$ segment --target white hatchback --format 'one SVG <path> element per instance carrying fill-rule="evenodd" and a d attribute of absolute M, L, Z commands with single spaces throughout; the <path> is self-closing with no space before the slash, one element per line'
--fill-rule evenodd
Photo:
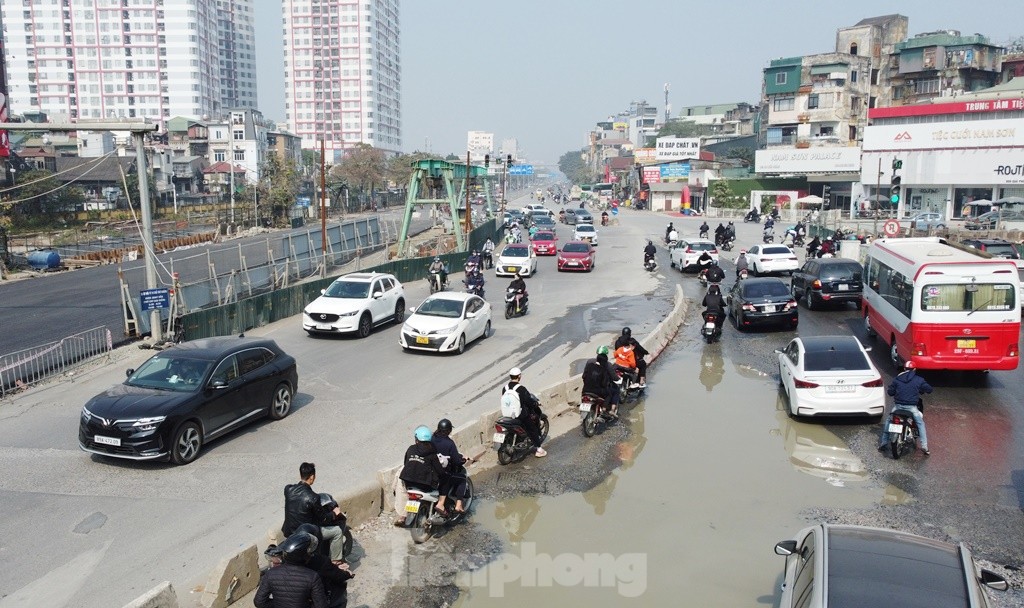
<path fill-rule="evenodd" d="M 869 359 L 867 351 L 853 335 L 802 337 L 794 339 L 785 348 L 774 351 L 778 354 L 780 382 L 788 396 L 790 413 L 795 416 L 848 415 L 882 415 L 885 404 L 885 389 L 881 375 Z"/>
<path fill-rule="evenodd" d="M 522 276 L 531 276 L 537 272 L 537 259 L 530 245 L 517 243 L 508 245 L 502 250 L 494 267 L 496 276 L 512 276 L 518 273 Z"/>
<path fill-rule="evenodd" d="M 754 275 L 786 272 L 791 274 L 800 267 L 796 253 L 788 247 L 783 245 L 770 245 L 756 245 L 747 250 L 747 255 L 750 265 L 750 269 Z"/>
<path fill-rule="evenodd" d="M 441 292 L 430 296 L 418 307 L 410 310 L 414 313 L 405 321 L 400 334 L 400 344 L 404 350 L 412 349 L 439 352 L 452 352 L 459 354 L 464 352 L 468 343 L 480 338 L 487 338 L 491 331 L 491 307 L 489 303 L 474 294 L 454 292 Z"/>
<path fill-rule="evenodd" d="M 588 242 L 593 246 L 598 246 L 598 232 L 592 224 L 576 224 L 572 240 Z"/>

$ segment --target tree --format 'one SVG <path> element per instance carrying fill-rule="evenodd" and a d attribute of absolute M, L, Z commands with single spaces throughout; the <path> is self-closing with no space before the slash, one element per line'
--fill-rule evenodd
<path fill-rule="evenodd" d="M 72 219 L 77 208 L 85 202 L 85 196 L 78 188 L 60 183 L 53 172 L 45 170 L 33 170 L 17 173 L 17 183 L 11 197 L 16 202 L 10 210 L 11 222 L 17 226 L 43 226 Z"/>
<path fill-rule="evenodd" d="M 741 160 L 745 166 L 750 166 L 754 164 L 755 153 L 753 149 L 746 147 L 739 147 L 735 148 L 731 148 L 725 153 L 725 158 Z"/>
<path fill-rule="evenodd" d="M 710 128 L 706 125 L 701 125 L 689 120 L 681 120 L 677 119 L 664 124 L 657 134 L 657 137 L 672 137 L 689 138 L 705 136 L 710 134 Z"/>
<path fill-rule="evenodd" d="M 584 149 L 575 151 L 568 151 L 561 156 L 558 162 L 559 169 L 572 183 L 577 185 L 589 183 L 593 183 L 596 179 L 583 157 L 585 153 Z"/>
<path fill-rule="evenodd" d="M 286 225 L 288 221 L 288 210 L 295 206 L 302 178 L 299 169 L 292 160 L 283 161 L 276 155 L 272 154 L 267 156 L 262 168 L 258 196 L 258 208 L 261 217 L 270 217 L 275 225 Z"/>
<path fill-rule="evenodd" d="M 713 205 L 720 208 L 728 206 L 727 204 L 733 196 L 733 194 L 729 185 L 726 180 L 715 180 L 710 187 L 710 194 L 713 200 Z"/>
<path fill-rule="evenodd" d="M 374 186 L 384 182 L 386 173 L 387 161 L 385 152 L 364 143 L 360 143 L 348 151 L 339 163 L 331 168 L 329 179 L 332 183 L 340 181 L 357 187 L 362 191 L 372 190 Z"/>

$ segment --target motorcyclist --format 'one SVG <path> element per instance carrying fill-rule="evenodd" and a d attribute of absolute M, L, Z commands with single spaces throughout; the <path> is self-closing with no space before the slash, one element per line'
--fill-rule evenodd
<path fill-rule="evenodd" d="M 521 229 L 518 224 L 513 226 L 512 233 L 512 238 L 514 243 L 522 243 L 522 233 Z"/>
<path fill-rule="evenodd" d="M 277 548 L 280 552 L 282 563 L 270 569 L 261 576 L 253 602 L 255 608 L 328 608 L 328 601 L 323 580 L 317 572 L 307 566 L 307 562 L 315 552 L 318 545 L 317 537 L 303 530 L 288 536 Z"/>
<path fill-rule="evenodd" d="M 808 244 L 806 248 L 807 253 L 808 257 L 814 257 L 821 246 L 821 241 L 819 237 L 815 236 Z"/>
<path fill-rule="evenodd" d="M 700 238 L 707 238 L 710 229 L 705 219 L 699 227 L 699 234 Z"/>
<path fill-rule="evenodd" d="M 607 211 L 602 211 L 601 218 L 601 222 L 602 226 L 607 226 L 608 224 L 609 219 L 609 215 Z"/>
<path fill-rule="evenodd" d="M 517 296 L 517 311 L 525 307 L 528 302 L 528 294 L 525 280 L 522 278 L 521 274 L 517 272 L 507 288 L 514 290 Z"/>
<path fill-rule="evenodd" d="M 609 360 L 609 348 L 605 345 L 600 345 L 597 350 L 596 357 L 588 361 L 584 368 L 582 376 L 583 382 L 582 392 L 595 395 L 603 398 L 608 406 L 611 418 L 617 418 L 617 411 L 619 391 L 616 385 L 617 377 Z"/>
<path fill-rule="evenodd" d="M 889 443 L 888 423 L 891 412 L 897 410 L 906 411 L 914 418 L 919 434 L 920 448 L 925 455 L 930 455 L 927 438 L 923 413 L 919 406 L 920 395 L 932 393 L 933 389 L 923 378 L 917 375 L 915 367 L 912 361 L 907 361 L 904 365 L 904 371 L 895 377 L 887 389 L 887 394 L 894 397 L 894 403 L 892 409 L 882 417 L 882 428 L 878 450 L 884 451 Z"/>
<path fill-rule="evenodd" d="M 711 266 L 714 262 L 714 260 L 710 253 L 706 250 L 704 250 L 697 260 L 698 276 L 705 273 Z"/>
<path fill-rule="evenodd" d="M 319 529 L 311 524 L 303 524 L 297 529 L 295 534 L 306 533 L 313 537 L 317 542 L 312 545 L 311 552 L 304 565 L 308 568 L 319 574 L 324 585 L 328 601 L 328 608 L 344 608 L 347 604 L 347 582 L 356 575 L 350 571 L 348 562 L 342 561 L 333 561 L 315 548 L 319 545 Z M 279 554 L 283 554 L 287 548 L 286 544 L 282 543 L 285 549 L 280 550 Z"/>
<path fill-rule="evenodd" d="M 728 241 L 735 238 L 736 234 L 734 223 L 731 221 L 729 221 L 726 227 L 724 235 L 724 242 Z"/>
<path fill-rule="evenodd" d="M 645 266 L 648 260 L 655 258 L 657 252 L 656 248 L 651 240 L 648 240 L 647 244 L 644 249 L 644 260 Z"/>
<path fill-rule="evenodd" d="M 467 265 L 474 265 L 480 267 L 482 261 L 480 252 L 477 250 L 473 250 L 467 259 Z"/>
<path fill-rule="evenodd" d="M 448 462 L 446 473 L 441 480 L 440 493 L 437 507 L 444 513 L 444 505 L 448 494 L 454 484 L 456 500 L 455 512 L 464 513 L 464 500 L 467 496 L 467 487 L 464 477 L 452 477 L 461 473 L 461 468 L 467 464 L 474 463 L 474 459 L 465 456 L 460 453 L 455 443 L 450 437 L 453 425 L 449 419 L 444 418 L 439 421 L 433 436 L 432 441 L 439 454 L 447 456 Z"/>
<path fill-rule="evenodd" d="M 725 276 L 724 270 L 720 267 L 716 261 L 712 258 L 712 264 L 707 269 L 705 277 L 710 284 L 719 284 L 724 280 Z"/>
<path fill-rule="evenodd" d="M 404 465 L 400 474 L 400 479 L 410 488 L 426 492 L 434 492 L 439 490 L 440 482 L 446 472 L 439 459 L 437 449 L 432 441 L 433 434 L 429 428 L 421 425 L 415 429 L 414 434 L 415 441 L 406 451 L 403 462 Z M 442 515 L 448 516 L 443 509 L 437 508 Z"/>
<path fill-rule="evenodd" d="M 616 350 L 625 344 L 632 344 L 634 359 L 638 372 L 638 383 L 642 389 L 646 386 L 646 381 L 647 363 L 645 359 L 650 353 L 632 336 L 630 327 L 624 327 L 620 335 L 615 341 L 614 346 Z"/>
<path fill-rule="evenodd" d="M 715 241 L 716 245 L 720 245 L 723 241 L 722 239 L 726 229 L 724 225 L 720 222 L 718 226 L 716 227 L 714 232 L 715 236 Z"/>
<path fill-rule="evenodd" d="M 531 240 L 533 239 L 535 235 L 538 230 L 538 228 L 535 224 L 530 226 L 528 230 L 528 235 Z"/>
<path fill-rule="evenodd" d="M 670 232 L 668 238 L 668 242 L 671 243 L 678 241 L 678 232 L 673 228 Z"/>
<path fill-rule="evenodd" d="M 739 255 L 735 263 L 736 267 L 736 274 L 737 280 L 741 275 L 741 271 L 749 271 L 749 261 L 746 255 L 746 249 L 740 251 Z"/>
<path fill-rule="evenodd" d="M 435 256 L 428 269 L 431 274 L 436 273 L 440 274 L 441 285 L 443 286 L 447 284 L 447 268 L 439 256 Z"/>
<path fill-rule="evenodd" d="M 303 462 L 299 466 L 300 479 L 299 483 L 287 485 L 284 489 L 285 505 L 285 518 L 282 528 L 282 533 L 289 537 L 302 524 L 307 523 L 319 526 L 327 519 L 329 514 L 323 512 L 319 494 L 312 489 L 316 476 L 315 464 Z M 321 526 L 321 535 L 324 541 L 330 543 L 330 550 L 332 558 L 341 560 L 342 556 L 343 534 L 340 526 Z M 340 508 L 336 506 L 333 511 L 334 517 L 341 514 Z"/>
<path fill-rule="evenodd" d="M 717 284 L 712 284 L 709 288 L 702 301 L 702 305 L 705 309 L 704 313 L 716 313 L 716 318 L 715 322 L 718 330 L 721 330 L 725 317 L 725 301 Z"/>
<path fill-rule="evenodd" d="M 548 454 L 541 446 L 542 440 L 539 425 L 541 411 L 539 402 L 534 395 L 521 384 L 522 370 L 514 366 L 509 373 L 510 380 L 502 388 L 502 394 L 510 390 L 514 390 L 518 393 L 521 409 L 518 419 L 535 447 L 535 456 L 539 458 Z"/>
<path fill-rule="evenodd" d="M 638 380 L 639 376 L 633 344 L 630 341 L 615 349 L 615 364 L 616 368 L 622 370 L 630 378 L 629 383 L 629 388 L 639 388 L 639 384 Z"/>
<path fill-rule="evenodd" d="M 495 244 L 489 236 L 482 247 L 482 253 L 481 257 L 487 268 L 493 267 L 493 253 L 495 248 Z"/>
<path fill-rule="evenodd" d="M 770 215 L 766 217 L 764 224 L 764 231 L 766 232 L 774 229 L 775 219 L 773 215 Z"/>
<path fill-rule="evenodd" d="M 482 297 L 484 290 L 485 281 L 483 275 L 477 267 L 466 273 L 465 283 L 468 290 Z"/>
<path fill-rule="evenodd" d="M 672 222 L 670 222 L 666 228 L 665 232 L 665 236 L 666 242 L 668 242 L 673 239 L 670 238 L 670 233 L 674 231 L 674 227 Z"/>

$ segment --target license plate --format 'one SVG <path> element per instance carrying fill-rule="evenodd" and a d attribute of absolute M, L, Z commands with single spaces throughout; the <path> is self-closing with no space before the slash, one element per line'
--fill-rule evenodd
<path fill-rule="evenodd" d="M 496 443 L 503 443 L 505 439 L 505 433 L 495 433 L 493 437 L 493 441 Z"/>
<path fill-rule="evenodd" d="M 579 266 L 581 262 L 577 262 L 573 261 L 572 262 L 568 262 L 568 265 L 573 266 Z"/>
<path fill-rule="evenodd" d="M 411 500 L 407 502 L 405 507 L 405 511 L 411 513 L 418 513 L 420 508 L 420 502 L 418 501 Z"/>
<path fill-rule="evenodd" d="M 837 385 L 835 386 L 826 386 L 826 392 L 833 393 L 837 393 L 854 392 L 856 389 L 856 387 L 851 385 Z"/>
<path fill-rule="evenodd" d="M 580 406 L 579 407 L 579 411 L 583 413 L 589 413 L 591 409 L 591 403 L 589 402 L 581 402 Z"/>
<path fill-rule="evenodd" d="M 332 326 L 328 325 L 317 324 L 315 329 L 322 330 L 330 330 Z"/>
<path fill-rule="evenodd" d="M 776 311 L 776 306 L 772 305 L 768 306 L 764 306 L 764 312 L 771 313 L 777 312 Z"/>
<path fill-rule="evenodd" d="M 429 338 L 428 338 L 424 336 L 416 336 L 415 340 L 417 344 L 429 344 Z"/>
<path fill-rule="evenodd" d="M 119 448 L 121 445 L 121 439 L 102 436 L 96 435 L 93 439 L 95 443 L 114 446 Z"/>
<path fill-rule="evenodd" d="M 709 332 L 714 330 L 715 326 L 715 324 L 710 322 L 705 324 L 705 330 Z"/>
<path fill-rule="evenodd" d="M 846 284 L 841 284 L 836 287 L 840 291 L 848 291 L 850 288 L 850 286 Z"/>
<path fill-rule="evenodd" d="M 891 433 L 902 433 L 903 429 L 903 425 L 890 423 L 887 430 Z"/>
<path fill-rule="evenodd" d="M 976 348 L 976 340 L 972 339 L 957 339 L 957 348 Z"/>

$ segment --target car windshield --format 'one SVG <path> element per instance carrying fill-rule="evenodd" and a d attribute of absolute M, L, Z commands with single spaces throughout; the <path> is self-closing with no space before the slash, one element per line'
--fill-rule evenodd
<path fill-rule="evenodd" d="M 992 255 L 1007 258 L 1014 258 L 1017 254 L 1016 249 L 1011 244 L 1008 243 L 1004 244 L 990 244 L 986 245 L 984 250 Z"/>
<path fill-rule="evenodd" d="M 753 298 L 757 298 L 773 296 L 784 296 L 789 295 L 789 291 L 785 284 L 781 282 L 773 282 L 763 283 L 745 283 L 743 287 L 743 296 L 748 299 Z"/>
<path fill-rule="evenodd" d="M 547 232 L 538 232 L 534 235 L 533 240 L 538 241 L 550 241 L 554 240 L 555 236 L 553 233 Z"/>
<path fill-rule="evenodd" d="M 352 299 L 366 299 L 369 295 L 370 283 L 353 281 L 339 280 L 331 284 L 323 295 L 326 297 Z"/>
<path fill-rule="evenodd" d="M 775 246 L 777 247 L 766 247 L 762 250 L 762 254 L 786 254 L 791 255 L 793 252 L 787 247 Z"/>
<path fill-rule="evenodd" d="M 462 315 L 463 305 L 462 301 L 443 298 L 434 298 L 424 301 L 420 307 L 416 309 L 415 314 L 419 315 L 452 318 L 458 318 Z"/>
<path fill-rule="evenodd" d="M 590 250 L 587 245 L 583 243 L 567 243 L 563 248 L 563 252 L 586 252 Z"/>
<path fill-rule="evenodd" d="M 922 289 L 920 306 L 922 311 L 954 311 L 961 312 L 1014 310 L 1017 306 L 1016 301 L 1017 294 L 1011 284 L 951 284 L 927 285 Z"/>
<path fill-rule="evenodd" d="M 554 220 L 545 214 L 544 216 L 539 217 L 535 218 L 535 224 L 554 225 Z"/>
<path fill-rule="evenodd" d="M 586 225 L 581 225 L 576 228 L 576 231 L 581 233 L 588 232 L 593 232 L 596 230 L 592 227 L 594 226 Z"/>
<path fill-rule="evenodd" d="M 689 244 L 689 248 L 694 250 L 707 251 L 711 251 L 716 250 L 716 246 L 712 243 L 708 242 L 695 242 Z"/>
<path fill-rule="evenodd" d="M 503 250 L 502 255 L 504 257 L 529 257 L 529 249 L 524 246 L 508 246 Z"/>
<path fill-rule="evenodd" d="M 211 365 L 210 361 L 186 358 L 167 353 L 154 356 L 141 365 L 126 381 L 128 385 L 137 387 L 184 392 L 191 392 L 197 390 L 202 384 Z"/>
<path fill-rule="evenodd" d="M 846 280 L 857 281 L 861 280 L 862 274 L 862 269 L 860 265 L 851 263 L 846 264 L 822 265 L 820 272 L 821 279 L 836 280 Z"/>
<path fill-rule="evenodd" d="M 860 349 L 853 345 L 838 345 L 825 349 L 808 350 L 805 354 L 804 361 L 804 367 L 806 371 L 827 371 L 866 370 L 870 369 L 869 362 Z"/>

